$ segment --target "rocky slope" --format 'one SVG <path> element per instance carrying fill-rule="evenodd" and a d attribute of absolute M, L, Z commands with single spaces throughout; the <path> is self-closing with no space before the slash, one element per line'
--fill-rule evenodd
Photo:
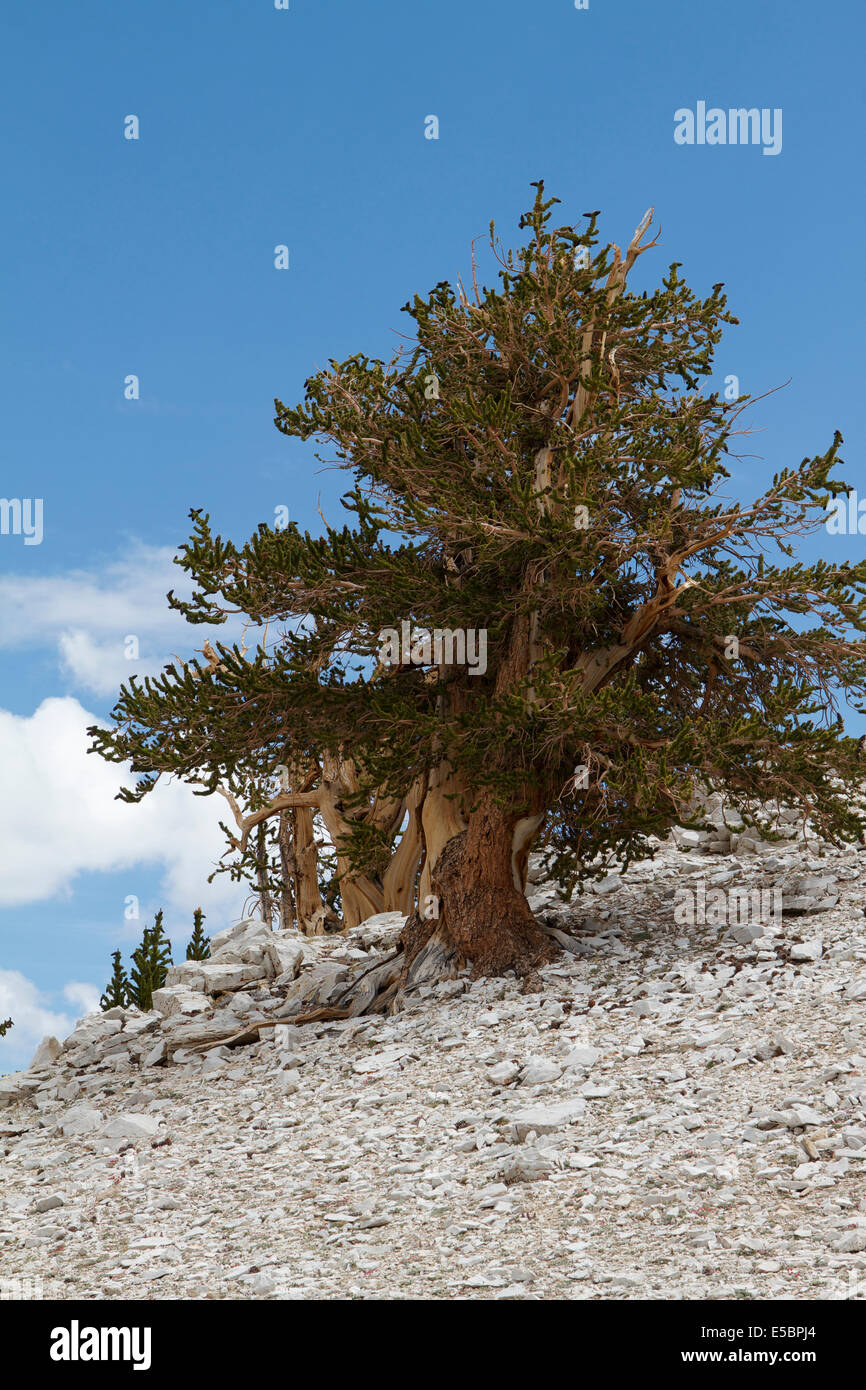
<path fill-rule="evenodd" d="M 214 938 L 212 961 L 176 967 L 149 1015 L 131 1009 L 86 1016 L 63 1043 L 45 1040 L 29 1070 L 0 1080 L 0 1273 L 7 1294 L 40 1288 L 45 1298 L 854 1298 L 866 1296 L 866 854 L 727 834 L 722 828 L 676 833 L 650 861 L 602 881 L 569 906 L 561 904 L 535 864 L 532 907 L 568 947 L 543 973 L 543 993 L 522 993 L 517 981 L 451 981 L 417 993 L 401 1015 L 262 1029 L 249 1026 L 337 996 L 351 973 L 384 958 L 400 927 L 396 915 L 374 918 L 344 937 L 304 941 L 243 922 Z M 733 907 L 740 887 L 783 910 L 763 924 Z"/>

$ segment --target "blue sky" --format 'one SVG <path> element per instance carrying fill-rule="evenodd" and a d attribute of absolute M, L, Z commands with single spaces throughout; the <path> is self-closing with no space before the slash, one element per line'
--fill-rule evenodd
<path fill-rule="evenodd" d="M 129 673 L 123 638 L 137 634 L 145 666 L 200 645 L 163 611 L 173 549 L 187 537 L 189 507 L 206 507 L 219 529 L 240 541 L 284 504 L 302 525 L 317 528 L 317 499 L 331 518 L 345 479 L 317 469 L 310 449 L 274 430 L 272 397 L 295 402 L 315 367 L 358 350 L 388 357 L 408 322 L 398 309 L 414 293 L 467 271 L 471 239 L 484 235 L 492 216 L 508 242 L 540 176 L 560 199 L 563 222 L 598 207 L 604 239 L 626 241 L 646 208 L 655 205 L 662 244 L 639 263 L 643 283 L 656 283 L 674 258 L 698 292 L 722 279 L 741 324 L 726 333 L 713 383 L 732 373 L 754 395 L 792 381 L 753 409 L 752 458 L 737 470 L 736 489 L 758 488 L 779 467 L 825 449 L 840 427 L 849 479 L 861 480 L 864 436 L 862 227 L 863 7 L 739 0 L 715 8 L 684 0 L 593 0 L 580 12 L 570 0 L 441 0 L 435 5 L 298 0 L 279 12 L 270 0 L 131 6 L 49 3 L 7 11 L 0 69 L 3 151 L 2 495 L 44 499 L 43 543 L 0 535 L 0 1011 L 19 1023 L 0 1046 L 0 1071 L 27 1062 L 40 1033 L 68 1025 L 104 983 L 110 949 L 131 947 L 142 923 L 124 921 L 124 900 L 135 894 L 143 917 L 164 902 L 169 931 L 181 944 L 200 898 L 216 930 L 240 907 L 238 891 L 203 884 L 220 846 L 217 806 L 174 788 L 152 812 L 111 801 L 118 773 L 84 757 L 83 726 L 110 709 L 113 685 Z M 674 111 L 706 106 L 782 109 L 782 150 L 674 143 Z M 862 536 L 810 541 L 804 558 L 832 543 L 834 554 L 861 555 Z M 140 400 L 123 399 L 127 375 L 140 377 Z M 274 269 L 276 245 L 289 246 L 290 269 Z M 140 139 L 123 139 L 126 116 L 139 117 Z M 439 118 L 439 139 L 424 138 L 428 115 Z"/>

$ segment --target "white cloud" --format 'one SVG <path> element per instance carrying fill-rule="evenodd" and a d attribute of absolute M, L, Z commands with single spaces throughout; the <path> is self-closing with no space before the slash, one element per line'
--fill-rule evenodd
<path fill-rule="evenodd" d="M 94 986 L 83 982 L 71 981 L 63 988 L 63 995 L 76 1009 L 76 1018 L 88 1013 L 95 1012 L 99 1009 L 101 994 L 100 990 Z"/>
<path fill-rule="evenodd" d="M 75 697 L 46 698 L 29 717 L 0 710 L 0 834 L 3 866 L 0 875 L 0 910 L 72 896 L 77 876 L 86 873 L 128 873 L 128 882 L 110 885 L 120 928 L 126 896 L 141 897 L 141 917 L 148 920 L 154 906 L 164 906 L 168 920 L 191 917 L 194 906 L 204 907 L 211 931 L 238 917 L 247 890 L 222 875 L 211 886 L 205 881 L 226 847 L 217 822 L 227 816 L 222 798 L 198 798 L 183 783 L 163 783 L 138 807 L 115 800 L 119 785 L 133 785 L 125 770 L 88 753 L 87 726 L 99 722 Z M 187 659 L 206 639 L 231 643 L 242 631 L 236 619 L 220 628 L 191 627 L 165 603 L 168 588 L 188 596 L 188 579 L 174 563 L 172 549 L 132 544 L 124 556 L 99 570 L 80 570 L 54 576 L 10 575 L 0 576 L 0 652 L 54 648 L 60 667 L 73 687 L 110 697 L 133 675 L 153 674 L 176 654 Z M 19 971 L 0 970 L 0 1020 L 12 1016 L 15 1025 L 0 1043 L 0 1071 L 27 1065 L 43 1035 L 66 1036 L 78 1016 L 98 1007 L 99 989 L 93 984 L 72 979 L 57 997 L 47 997 Z M 126 923 L 131 935 L 140 935 L 140 921 Z M 131 636 L 137 639 L 138 656 L 129 657 Z"/>
<path fill-rule="evenodd" d="M 71 980 L 62 990 L 63 997 L 72 1007 L 69 1014 L 51 1007 L 50 1001 L 32 981 L 18 971 L 0 970 L 0 1022 L 11 1017 L 14 1025 L 0 1041 L 0 1074 L 29 1067 L 39 1043 L 48 1035 L 62 1040 L 71 1032 L 78 1018 L 99 1010 L 100 990 L 91 984 Z"/>
<path fill-rule="evenodd" d="M 45 1036 L 52 1035 L 61 1039 L 71 1031 L 77 1015 L 72 1017 L 52 1010 L 43 995 L 33 983 L 18 971 L 0 970 L 0 1022 L 12 1016 L 14 1026 L 0 1041 L 0 1073 L 28 1066 L 39 1043 Z"/>
<path fill-rule="evenodd" d="M 189 914 L 199 904 L 210 914 L 223 914 L 240 908 L 245 890 L 222 876 L 209 886 L 205 880 L 226 847 L 217 823 L 227 815 L 220 797 L 197 798 L 184 783 L 162 783 L 139 805 L 128 805 L 114 799 L 120 784 L 133 785 L 123 768 L 88 753 L 87 726 L 98 721 L 75 698 L 47 698 L 29 718 L 0 710 L 0 842 L 3 846 L 4 869 L 0 879 L 0 908 L 49 900 L 69 891 L 80 873 L 130 871 L 128 894 L 140 892 L 135 871 L 145 866 L 161 870 L 164 906 Z"/>
<path fill-rule="evenodd" d="M 86 631 L 76 629 L 60 633 L 57 645 L 62 670 L 73 686 L 85 689 L 101 696 L 116 696 L 122 683 L 126 682 L 134 674 L 141 678 L 158 674 L 165 663 L 161 660 L 146 661 L 141 659 L 131 661 L 124 656 L 122 644 L 115 639 L 99 641 Z"/>
<path fill-rule="evenodd" d="M 62 670 L 73 686 L 100 696 L 114 695 L 133 674 L 142 676 L 158 672 L 174 653 L 186 660 L 207 640 L 229 644 L 241 635 L 237 619 L 219 627 L 187 625 L 182 615 L 168 607 L 165 596 L 169 589 L 186 598 L 190 591 L 188 576 L 174 563 L 172 548 L 148 546 L 130 542 L 128 553 L 97 571 L 74 570 L 58 575 L 8 575 L 0 577 L 0 651 L 55 646 Z"/>
<path fill-rule="evenodd" d="M 64 629 L 86 628 L 102 635 L 133 632 L 152 627 L 160 619 L 179 618 L 166 609 L 165 594 L 170 587 L 178 588 L 184 574 L 172 562 L 174 551 L 168 547 L 155 547 L 132 543 L 128 554 L 94 573 L 76 569 L 60 575 L 7 575 L 0 579 L 0 646 L 12 647 L 40 645 Z M 14 618 L 15 610 L 27 612 L 27 622 L 23 625 Z"/>

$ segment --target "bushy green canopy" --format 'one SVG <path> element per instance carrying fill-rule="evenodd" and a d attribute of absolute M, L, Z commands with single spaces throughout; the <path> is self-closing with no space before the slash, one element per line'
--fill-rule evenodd
<path fill-rule="evenodd" d="M 631 292 L 625 277 L 644 250 L 645 219 L 626 255 L 599 242 L 597 213 L 586 214 L 580 228 L 552 225 L 554 201 L 539 184 L 518 251 L 502 251 L 491 224 L 491 250 L 501 263 L 495 288 L 442 283 L 405 306 L 414 330 L 409 346 L 390 363 L 360 355 L 329 365 L 306 382 L 304 402 L 292 408 L 276 401 L 276 425 L 287 436 L 325 441 L 353 479 L 343 499 L 348 521 L 318 534 L 263 526 L 242 546 L 213 533 L 206 513 L 193 510 L 194 532 L 177 561 L 195 583 L 192 600 L 169 599 L 193 623 L 215 623 L 238 611 L 271 633 L 253 657 L 220 646 L 218 666 L 193 663 L 123 688 L 109 730 L 93 729 L 94 749 L 115 762 L 130 759 L 140 781 L 126 799 L 139 800 L 166 771 L 213 787 L 227 774 L 265 776 L 278 764 L 307 763 L 328 749 L 356 759 L 367 794 L 403 794 L 416 777 L 447 762 L 469 799 L 487 789 L 515 812 L 543 805 L 564 874 L 578 872 L 602 849 L 636 854 L 680 817 L 696 780 L 726 790 L 741 810 L 756 798 L 803 806 L 828 834 L 854 838 L 863 828 L 844 791 L 859 775 L 855 745 L 836 724 L 840 699 L 861 707 L 866 688 L 866 563 L 795 560 L 797 539 L 821 527 L 829 498 L 846 491 L 835 475 L 840 435 L 826 452 L 776 474 L 749 506 L 726 498 L 724 487 L 746 397 L 732 403 L 702 388 L 729 314 L 721 284 L 702 300 L 683 282 L 676 262 L 654 292 Z M 487 634 L 487 672 L 445 663 L 382 665 L 380 633 L 405 621 L 418 633 L 464 629 Z"/>

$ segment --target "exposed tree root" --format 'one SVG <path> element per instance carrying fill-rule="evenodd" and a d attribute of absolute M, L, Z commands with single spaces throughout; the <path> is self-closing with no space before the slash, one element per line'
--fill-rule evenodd
<path fill-rule="evenodd" d="M 416 931 L 414 915 L 406 924 L 398 951 L 379 965 L 353 981 L 330 1006 L 276 1021 L 290 1022 L 296 1025 L 345 1018 L 398 1012 L 403 1005 L 406 995 L 425 985 L 431 985 L 455 977 L 465 965 L 465 961 L 455 949 L 440 926 L 423 923 L 424 931 Z M 351 996 L 347 1005 L 342 1002 Z"/>
<path fill-rule="evenodd" d="M 188 1050 L 203 1051 L 218 1045 L 235 1046 L 256 1041 L 261 1030 L 283 1024 L 295 1026 L 398 1012 L 414 990 L 453 979 L 469 965 L 471 977 L 498 976 L 513 970 L 529 993 L 542 988 L 538 969 L 555 958 L 561 949 L 582 956 L 586 949 L 565 931 L 540 924 L 531 914 L 524 895 L 514 888 L 509 874 L 492 894 L 489 885 L 465 873 L 466 833 L 452 838 L 440 856 L 432 884 L 441 906 L 439 917 L 429 920 L 415 912 L 408 918 L 401 933 L 397 950 L 353 979 L 329 1004 L 303 1012 L 299 1011 L 247 1024 L 234 1035 L 201 1042 Z"/>

